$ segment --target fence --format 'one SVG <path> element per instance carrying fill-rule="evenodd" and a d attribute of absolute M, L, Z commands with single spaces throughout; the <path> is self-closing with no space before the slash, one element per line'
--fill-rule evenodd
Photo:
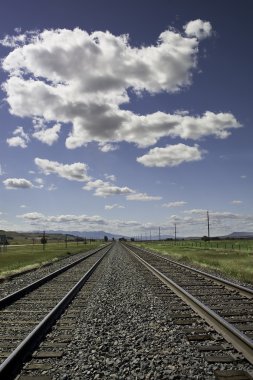
<path fill-rule="evenodd" d="M 213 241 L 191 240 L 159 240 L 151 241 L 145 240 L 146 243 L 150 242 L 164 244 L 168 244 L 172 246 L 195 248 L 212 249 L 219 249 L 232 250 L 247 251 L 252 250 L 253 252 L 253 240 L 248 240 L 242 241 L 244 240 L 227 241 L 229 240 Z"/>

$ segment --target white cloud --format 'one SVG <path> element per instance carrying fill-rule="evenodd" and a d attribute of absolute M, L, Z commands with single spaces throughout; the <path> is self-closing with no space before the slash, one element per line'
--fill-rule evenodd
<path fill-rule="evenodd" d="M 160 196 L 151 196 L 146 193 L 133 193 L 135 194 L 131 194 L 126 197 L 128 199 L 126 200 L 135 201 L 153 201 L 160 200 L 163 198 Z"/>
<path fill-rule="evenodd" d="M 239 214 L 234 213 L 225 211 L 219 212 L 221 211 L 214 211 L 210 210 L 209 213 L 210 224 L 215 224 L 219 223 L 224 220 L 238 220 L 242 218 L 243 217 Z M 194 210 L 190 210 L 184 211 L 184 213 L 189 214 L 191 214 L 194 218 L 198 218 L 195 220 L 207 220 L 207 210 L 197 209 L 192 209 Z M 190 217 L 189 220 L 191 220 Z"/>
<path fill-rule="evenodd" d="M 83 189 L 88 191 L 95 190 L 94 194 L 95 196 L 104 197 L 104 198 L 110 196 L 117 195 L 121 195 L 126 196 L 126 200 L 145 201 L 159 200 L 162 198 L 158 196 L 149 196 L 148 194 L 144 193 L 138 193 L 134 190 L 126 186 L 120 187 L 105 181 L 99 179 L 97 180 L 87 182 Z"/>
<path fill-rule="evenodd" d="M 98 179 L 99 180 L 90 181 L 82 188 L 89 191 L 91 190 L 95 190 L 94 195 L 97 196 L 101 197 L 105 197 L 113 195 L 125 195 L 133 193 L 135 191 L 125 186 L 124 187 L 120 187 Z"/>
<path fill-rule="evenodd" d="M 14 130 L 13 135 L 13 137 L 9 138 L 8 137 L 6 141 L 7 143 L 10 147 L 16 147 L 27 148 L 28 144 L 28 143 L 30 140 L 29 136 L 26 132 L 25 134 L 23 127 L 18 127 Z"/>
<path fill-rule="evenodd" d="M 37 185 L 34 186 L 38 188 L 43 188 L 44 186 L 44 180 L 41 178 L 35 178 L 34 183 L 35 181 Z"/>
<path fill-rule="evenodd" d="M 26 141 L 19 136 L 14 136 L 16 137 L 7 138 L 7 142 L 10 147 L 17 147 L 26 148 L 27 146 L 27 145 Z"/>
<path fill-rule="evenodd" d="M 156 143 L 163 137 L 179 137 L 183 139 L 187 139 L 198 140 L 204 137 L 211 136 L 222 139 L 226 138 L 231 134 L 230 129 L 238 128 L 242 125 L 229 113 L 221 113 L 217 114 L 207 111 L 201 116 L 187 116 L 168 114 L 162 112 L 158 112 L 144 116 L 136 115 L 129 111 L 125 111 L 118 109 L 110 109 L 109 105 L 105 110 L 101 110 L 100 116 L 100 120 L 97 120 L 98 114 L 92 116 L 93 121 L 96 126 L 96 130 L 91 126 L 88 132 L 83 124 L 74 124 L 71 132 L 66 141 L 66 146 L 71 149 L 85 145 L 89 142 L 94 140 L 99 142 L 102 140 L 119 142 L 125 141 L 130 143 L 134 143 L 139 147 L 147 147 Z M 108 126 L 108 130 L 104 127 L 103 123 Z"/>
<path fill-rule="evenodd" d="M 184 213 L 191 214 L 198 214 L 207 213 L 207 210 L 203 209 L 193 209 L 189 210 L 185 210 Z"/>
<path fill-rule="evenodd" d="M 51 216 L 46 218 L 46 221 L 56 223 L 66 223 L 73 222 L 86 223 L 98 225 L 102 225 L 106 224 L 106 221 L 102 218 L 99 216 L 75 215 L 60 215 L 58 216 Z"/>
<path fill-rule="evenodd" d="M 105 227 L 107 232 L 116 233 L 122 234 L 123 232 L 131 236 L 136 232 L 136 228 L 143 229 L 147 227 L 147 225 L 133 220 L 111 220 L 107 218 L 105 219 L 98 215 L 78 215 L 74 214 L 70 215 L 69 214 L 55 215 L 45 215 L 39 212 L 35 212 L 25 213 L 21 215 L 17 215 L 17 218 L 20 218 L 24 220 L 32 227 L 37 228 L 42 228 L 45 224 L 47 229 L 61 229 L 65 228 L 69 230 L 81 231 L 88 230 L 92 231 L 93 230 L 101 229 L 101 226 Z"/>
<path fill-rule="evenodd" d="M 30 181 L 23 178 L 9 178 L 3 181 L 4 186 L 8 189 L 23 189 L 32 188 L 33 186 L 33 185 Z"/>
<path fill-rule="evenodd" d="M 230 203 L 237 205 L 237 204 L 241 204 L 244 203 L 240 200 L 234 200 Z"/>
<path fill-rule="evenodd" d="M 163 207 L 172 208 L 185 206 L 188 203 L 184 201 L 176 201 L 172 202 L 166 203 L 162 205 Z"/>
<path fill-rule="evenodd" d="M 48 186 L 47 190 L 49 191 L 53 191 L 57 190 L 57 186 L 53 184 L 49 185 L 51 186 Z"/>
<path fill-rule="evenodd" d="M 107 152 L 118 148 L 117 143 L 123 141 L 134 143 L 142 148 L 155 144 L 161 138 L 166 136 L 197 140 L 203 137 L 212 135 L 218 138 L 225 138 L 229 136 L 230 130 L 242 126 L 231 113 L 219 113 L 207 112 L 200 116 L 191 116 L 184 112 L 169 114 L 161 112 L 145 115 L 140 115 L 119 107 L 124 103 L 130 102 L 131 90 L 140 93 L 144 92 L 153 94 L 165 91 L 170 93 L 174 93 L 191 84 L 193 71 L 197 69 L 198 41 L 195 37 L 197 35 L 201 38 L 210 34 L 210 23 L 195 19 L 185 26 L 187 36 L 173 30 L 165 30 L 159 37 L 156 45 L 132 47 L 127 35 L 115 36 L 108 32 L 96 31 L 90 34 L 77 28 L 73 30 L 62 29 L 46 30 L 42 33 L 28 34 L 20 42 L 20 46 L 15 48 L 3 61 L 3 67 L 10 75 L 4 85 L 11 112 L 16 116 L 42 119 L 43 129 L 49 123 L 69 123 L 73 126 L 66 140 L 66 148 L 73 149 L 94 141 L 98 142 L 101 150 Z M 58 138 L 58 130 L 51 128 L 35 132 L 34 136 L 47 143 L 53 144 Z M 12 41 L 18 43 L 17 36 Z"/>
<path fill-rule="evenodd" d="M 118 204 L 113 204 L 111 205 L 105 205 L 105 210 L 111 210 L 115 208 L 122 209 L 123 209 L 126 207 Z"/>
<path fill-rule="evenodd" d="M 109 32 L 95 31 L 89 35 L 86 31 L 77 28 L 73 30 L 62 29 L 48 30 L 27 37 L 26 41 L 22 40 L 20 46 L 13 50 L 5 59 L 3 63 L 4 69 L 16 74 L 31 73 L 38 78 L 45 78 L 56 83 L 69 83 L 74 80 L 80 83 L 74 83 L 85 92 L 96 91 L 118 91 L 130 87 L 140 91 L 145 89 L 152 92 L 157 92 L 164 90 L 173 92 L 190 83 L 190 72 L 196 65 L 196 58 L 198 43 L 195 39 L 184 37 L 172 30 L 167 30 L 160 34 L 157 44 L 145 47 L 130 47 L 128 35 L 115 36 Z M 80 78 L 85 78 L 85 81 L 80 82 Z M 17 42 L 17 36 L 14 41 Z"/>
<path fill-rule="evenodd" d="M 42 185 L 44 184 L 44 180 L 41 178 L 37 178 L 34 180 L 37 184 Z"/>
<path fill-rule="evenodd" d="M 26 39 L 27 38 L 25 34 L 18 34 L 20 35 L 14 36 L 8 36 L 10 35 L 5 36 L 1 41 L 0 39 L 0 44 L 6 47 L 10 47 L 12 48 L 19 47 L 19 45 L 25 43 Z M 21 32 L 21 30 L 18 32 L 18 29 L 15 30 L 15 31 L 19 33 Z"/>
<path fill-rule="evenodd" d="M 102 225 L 106 224 L 106 221 L 102 218 L 101 217 L 96 215 L 92 216 L 82 215 L 59 215 L 53 216 L 55 215 L 47 216 L 38 212 L 29 212 L 31 213 L 26 213 L 21 215 L 17 215 L 18 218 L 21 218 L 27 220 L 25 221 L 40 223 L 38 224 L 44 223 L 48 223 L 51 225 L 59 224 L 86 223 L 92 225 Z"/>
<path fill-rule="evenodd" d="M 245 175 L 241 175 L 240 178 L 242 179 L 246 179 L 248 177 Z"/>
<path fill-rule="evenodd" d="M 124 221 L 117 220 L 113 221 L 113 223 L 116 227 L 121 228 L 130 228 L 128 227 L 136 229 L 136 227 L 137 227 L 141 228 L 142 224 L 140 222 L 136 221 Z"/>
<path fill-rule="evenodd" d="M 0 176 L 4 174 L 1 163 L 0 166 Z"/>
<path fill-rule="evenodd" d="M 20 205 L 20 208 L 26 208 L 27 206 L 23 204 L 24 205 Z"/>
<path fill-rule="evenodd" d="M 69 164 L 62 164 L 56 161 L 51 161 L 46 159 L 36 158 L 35 159 L 35 164 L 40 168 L 43 173 L 47 175 L 52 174 L 56 174 L 61 177 L 69 180 L 73 180 L 77 181 L 84 182 L 88 181 L 90 178 L 87 174 L 88 167 L 86 164 L 78 162 L 77 163 Z"/>
<path fill-rule="evenodd" d="M 50 146 L 57 141 L 59 137 L 59 133 L 61 129 L 61 125 L 59 124 L 55 124 L 53 127 L 49 128 L 43 128 L 33 133 L 32 136 L 37 139 L 43 143 L 45 143 Z"/>
<path fill-rule="evenodd" d="M 158 235 L 158 223 L 141 222 L 134 220 L 121 220 L 104 218 L 98 215 L 73 215 L 69 214 L 55 215 L 45 215 L 39 212 L 31 212 L 16 216 L 25 220 L 29 225 L 29 229 L 34 228 L 38 228 L 57 229 L 62 229 L 79 231 L 90 230 L 99 230 L 101 226 L 105 226 L 105 231 L 114 233 L 125 234 L 129 236 L 133 236 L 140 235 L 141 231 L 148 234 L 152 231 L 152 236 Z M 172 215 L 165 221 L 159 223 L 160 229 L 167 234 L 174 234 L 174 223 L 177 223 L 178 236 L 202 236 L 207 234 L 207 225 L 206 210 L 195 210 L 188 210 L 193 214 L 189 215 Z M 244 230 L 247 231 L 253 229 L 253 216 L 219 211 L 210 211 L 210 218 L 211 236 L 216 236 L 228 233 L 228 232 Z"/>
<path fill-rule="evenodd" d="M 45 175 L 56 174 L 62 178 L 82 182 L 86 182 L 82 189 L 89 191 L 94 191 L 94 195 L 100 197 L 105 197 L 116 195 L 123 195 L 128 196 L 132 194 L 134 196 L 126 199 L 131 200 L 158 200 L 162 197 L 157 197 L 149 196 L 145 193 L 138 193 L 134 190 L 126 186 L 121 187 L 107 181 L 104 181 L 100 179 L 95 179 L 87 175 L 88 167 L 87 165 L 83 163 L 63 164 L 56 161 L 52 161 L 45 159 L 35 158 L 35 163 Z M 106 178 L 111 181 L 115 181 L 117 176 L 106 174 L 105 175 Z M 55 186 L 47 189 L 50 190 L 55 190 Z M 39 186 L 43 186 L 43 184 L 39 182 Z"/>
<path fill-rule="evenodd" d="M 29 212 L 31 213 L 26 213 L 21 215 L 17 215 L 17 217 L 25 219 L 31 221 L 40 220 L 44 218 L 44 214 L 36 212 Z"/>
<path fill-rule="evenodd" d="M 105 144 L 103 143 L 101 144 L 100 142 L 99 147 L 100 151 L 107 153 L 107 152 L 111 151 L 115 151 L 119 149 L 119 146 L 114 144 L 106 143 Z"/>
<path fill-rule="evenodd" d="M 117 179 L 115 175 L 110 175 L 106 173 L 104 175 L 106 179 L 112 181 L 116 181 L 116 179 Z"/>
<path fill-rule="evenodd" d="M 187 23 L 184 27 L 185 32 L 187 36 L 192 36 L 196 37 L 200 40 L 211 36 L 212 32 L 212 27 L 209 21 L 203 21 L 199 19 L 193 21 L 192 21 L 191 21 Z"/>
<path fill-rule="evenodd" d="M 198 145 L 191 147 L 181 143 L 174 145 L 169 145 L 164 148 L 157 147 L 152 149 L 146 154 L 140 157 L 137 157 L 137 161 L 145 166 L 152 167 L 162 167 L 171 166 L 171 167 L 179 165 L 184 162 L 188 162 L 201 160 L 204 152 L 199 149 Z"/>

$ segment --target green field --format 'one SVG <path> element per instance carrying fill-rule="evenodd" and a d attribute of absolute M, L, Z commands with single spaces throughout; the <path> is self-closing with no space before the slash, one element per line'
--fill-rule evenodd
<path fill-rule="evenodd" d="M 5 248 L 1 248 L 0 255 L 0 278 L 5 278 L 12 274 L 18 273 L 23 271 L 40 267 L 42 265 L 73 254 L 87 251 L 101 245 L 101 241 L 97 241 L 91 243 L 87 241 L 87 245 L 82 242 L 68 242 L 66 248 L 66 243 L 61 242 L 55 243 L 49 243 L 45 244 L 44 250 L 42 244 L 31 244 L 16 246 L 9 245 Z"/>
<path fill-rule="evenodd" d="M 150 242 L 134 243 L 156 251 L 164 255 L 167 255 L 174 259 L 178 260 L 183 263 L 192 263 L 203 268 L 210 268 L 225 274 L 233 278 L 249 283 L 253 284 L 253 240 L 247 240 L 243 241 L 237 240 L 232 242 L 230 241 L 209 242 L 197 241 L 177 241 L 176 243 L 171 241 L 155 242 Z"/>

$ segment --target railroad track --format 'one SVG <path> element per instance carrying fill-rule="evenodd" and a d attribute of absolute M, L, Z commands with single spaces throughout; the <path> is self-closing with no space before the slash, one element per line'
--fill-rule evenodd
<path fill-rule="evenodd" d="M 26 359 L 40 343 L 64 311 L 76 296 L 80 290 L 110 250 L 112 245 L 97 249 L 86 256 L 68 265 L 0 300 L 0 358 L 2 362 L 0 366 L 0 379 L 8 380 L 13 378 Z"/>
<path fill-rule="evenodd" d="M 165 284 L 175 293 L 202 318 L 229 342 L 253 365 L 253 292 L 252 290 L 192 268 L 181 264 L 150 251 L 136 246 L 127 244 L 125 248 L 135 256 L 142 264 Z M 176 321 L 180 324 L 190 326 L 193 321 L 184 311 L 176 315 Z M 216 351 L 222 351 L 222 346 L 211 344 L 201 349 L 209 352 Z M 203 339 L 197 333 L 196 340 L 206 340 L 204 335 Z M 192 330 L 194 333 L 194 326 Z"/>

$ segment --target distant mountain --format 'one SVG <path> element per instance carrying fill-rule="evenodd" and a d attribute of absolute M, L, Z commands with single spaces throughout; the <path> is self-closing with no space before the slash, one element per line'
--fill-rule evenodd
<path fill-rule="evenodd" d="M 75 231 L 55 230 L 48 230 L 47 229 L 46 234 L 59 234 L 76 236 L 80 237 L 85 238 L 85 237 L 89 239 L 91 238 L 98 239 L 103 239 L 105 235 L 106 236 L 110 239 L 114 238 L 117 239 L 124 237 L 129 240 L 132 236 L 122 235 L 116 234 L 112 234 L 108 232 L 102 231 Z M 138 240 L 146 240 L 150 240 L 150 235 L 148 234 L 145 235 L 143 232 L 142 236 L 138 235 Z M 165 240 L 169 238 L 174 238 L 173 236 L 169 235 L 161 235 L 160 240 Z M 159 240 L 159 236 L 159 235 L 152 235 L 152 240 Z M 180 239 L 180 237 L 177 238 Z"/>
<path fill-rule="evenodd" d="M 46 230 L 46 235 L 51 235 L 50 240 L 54 239 L 59 240 L 66 239 L 64 235 L 68 235 L 71 240 L 76 238 L 74 237 L 78 237 L 90 239 L 104 239 L 104 236 L 107 236 L 110 241 L 113 237 L 116 241 L 117 240 L 122 237 L 126 237 L 124 238 L 129 239 L 133 236 L 114 234 L 104 231 L 82 231 L 50 230 Z M 14 244 L 23 244 L 32 239 L 36 240 L 40 239 L 42 235 L 42 231 L 26 231 L 22 232 L 8 231 L 0 230 L 0 235 L 6 235 L 8 241 L 10 240 Z M 230 234 L 223 236 L 216 236 L 220 239 L 253 239 L 253 232 L 234 232 Z M 174 235 L 157 235 L 151 235 L 151 240 L 159 240 L 174 239 Z M 144 234 L 133 237 L 138 240 L 150 240 L 150 237 L 149 233 Z M 189 240 L 198 240 L 202 237 L 198 236 L 191 236 L 185 237 L 177 236 L 178 240 L 182 239 Z M 215 238 L 212 235 L 211 238 Z"/>
<path fill-rule="evenodd" d="M 253 232 L 234 232 L 230 234 L 225 236 L 227 238 L 253 238 Z"/>
<path fill-rule="evenodd" d="M 59 234 L 76 236 L 80 237 L 85 238 L 85 237 L 89 239 L 93 238 L 94 239 L 103 239 L 105 235 L 106 236 L 110 239 L 114 238 L 117 239 L 121 237 L 130 238 L 127 236 L 115 234 L 113 234 L 103 231 L 74 231 L 54 230 L 47 230 L 46 233 L 49 234 Z"/>

